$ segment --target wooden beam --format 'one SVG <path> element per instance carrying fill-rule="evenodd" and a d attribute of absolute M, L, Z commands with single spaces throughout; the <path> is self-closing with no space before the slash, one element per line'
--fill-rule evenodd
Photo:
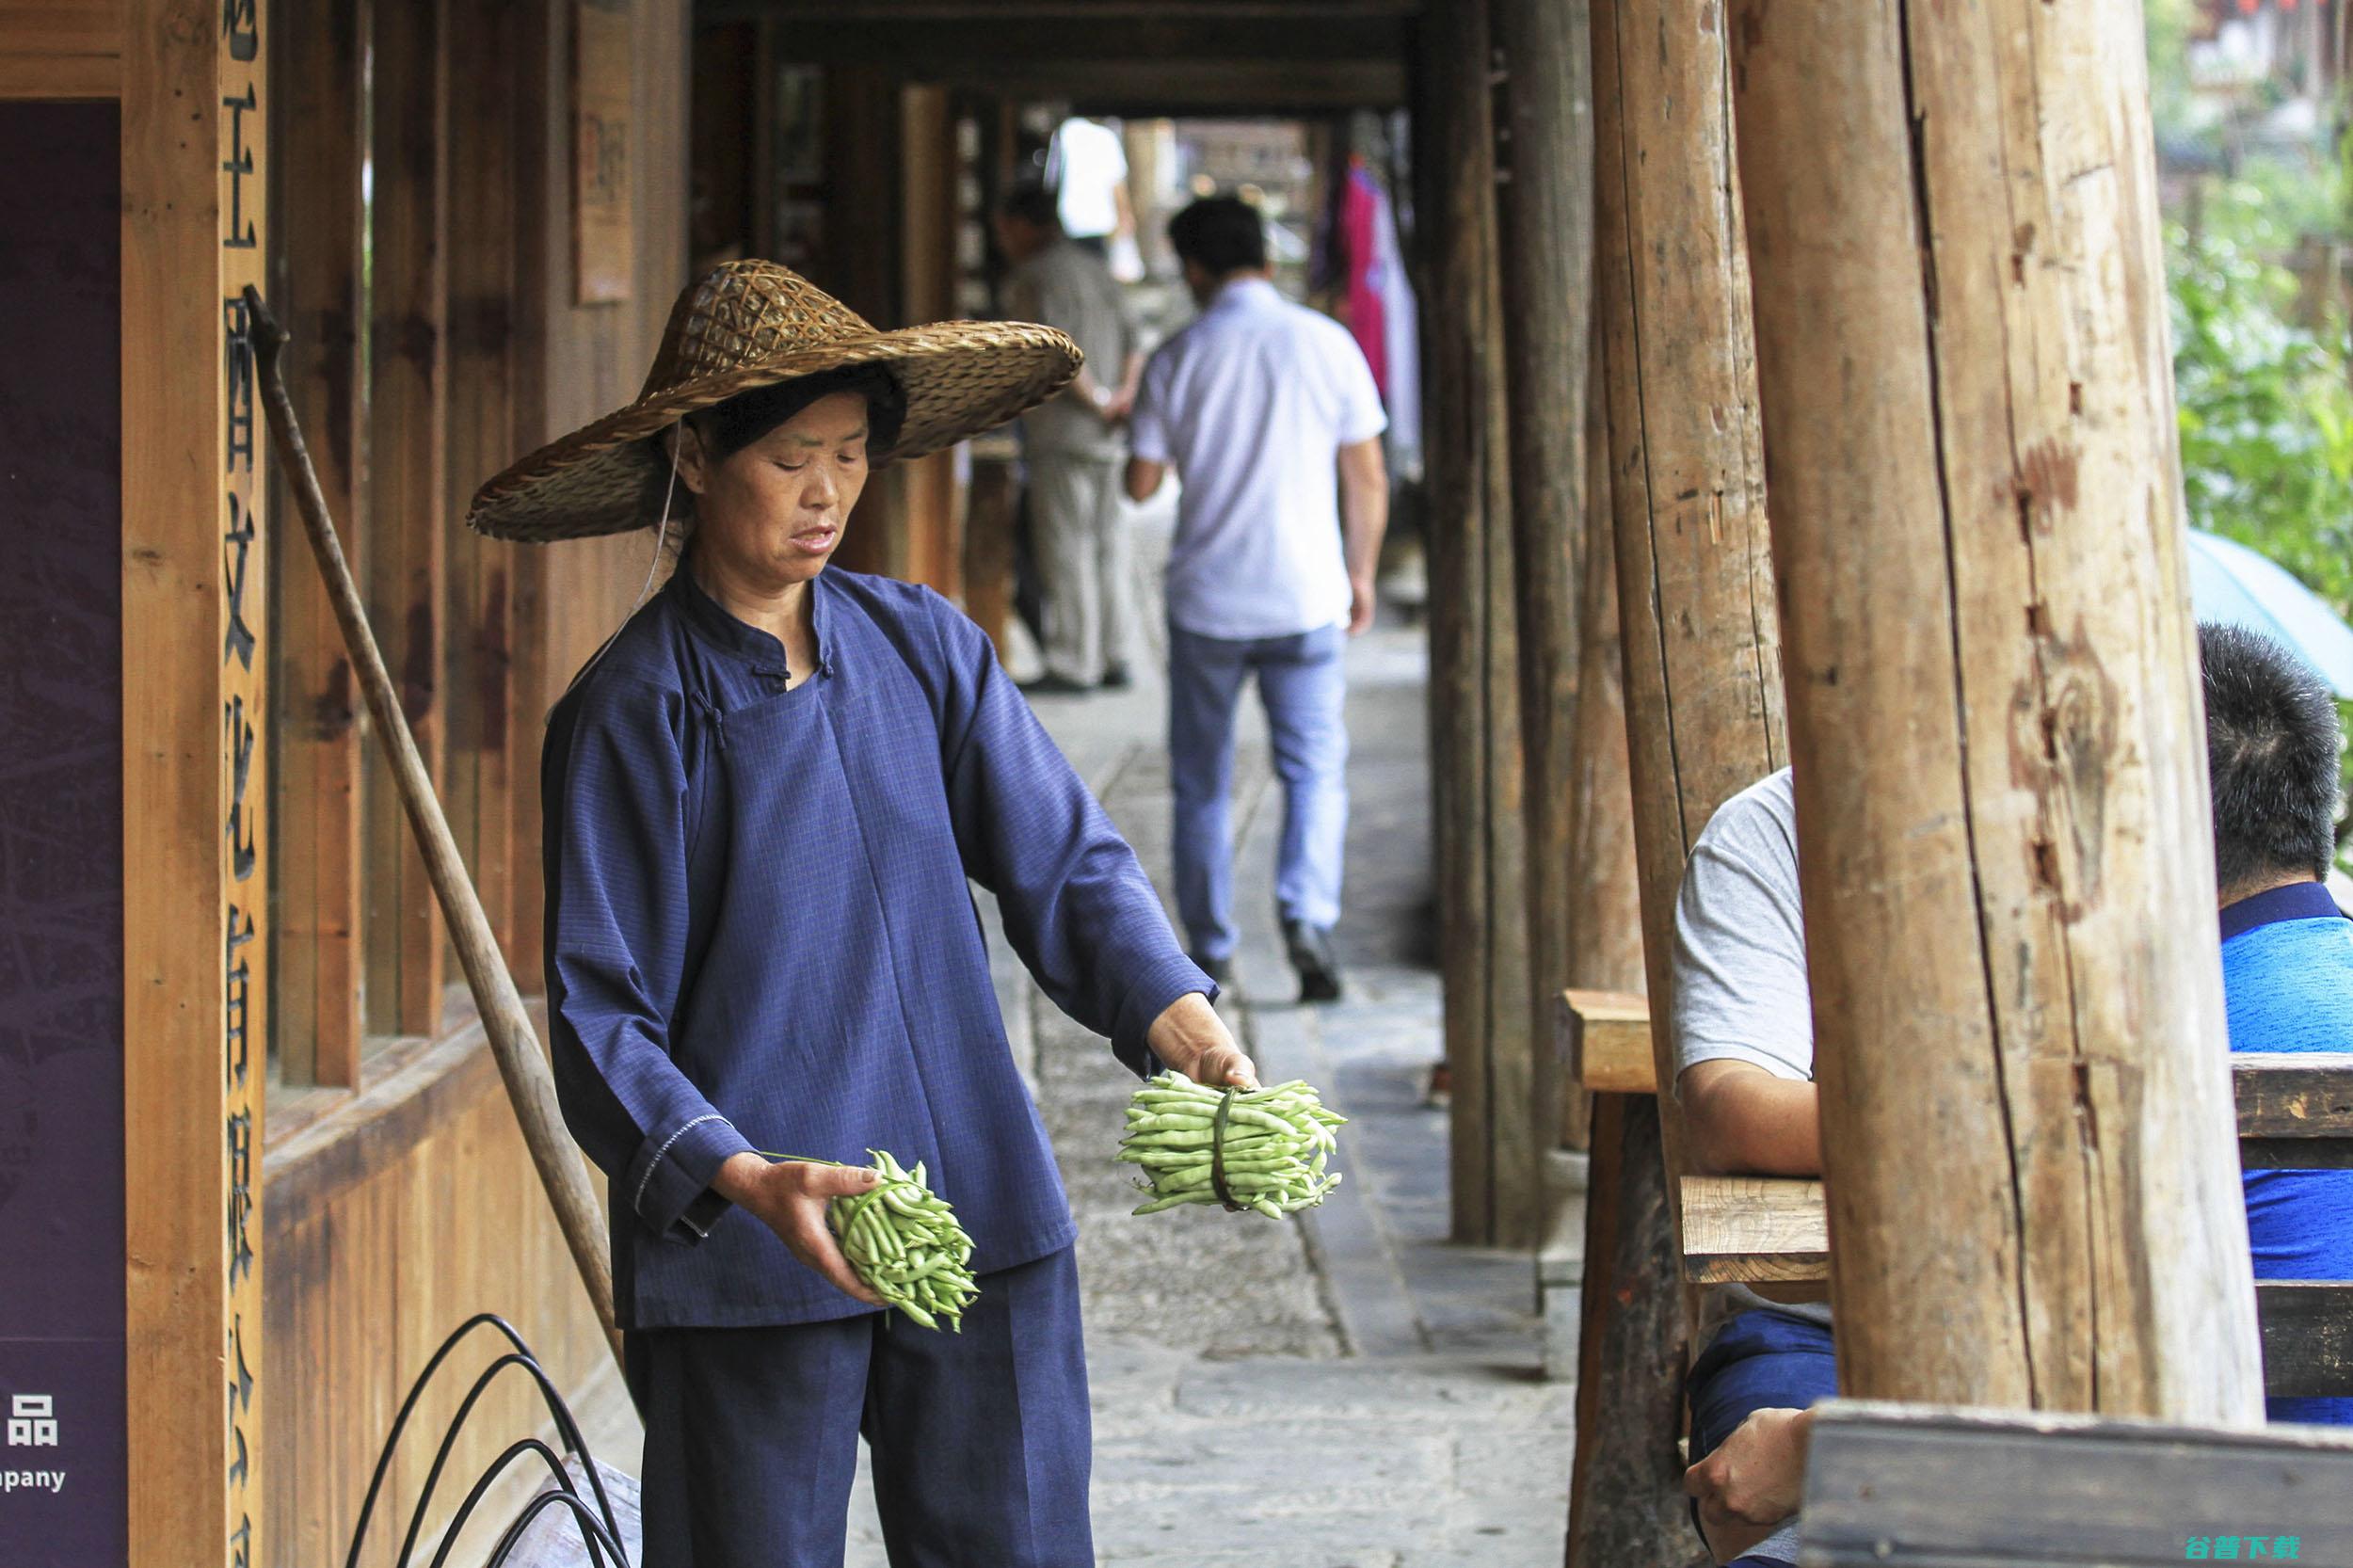
<path fill-rule="evenodd" d="M 1843 1381 L 1857 1395 L 2240 1422 L 2261 1418 L 2251 1276 L 2230 1123 L 2197 650 L 2187 595 L 2144 44 L 2137 7 L 1997 0 L 1970 13 L 1849 0 L 1797 13 L 1737 0 L 1739 154 L 1755 274 L 1765 424 L 1772 441 L 1774 556 L 1783 584 L 1800 836 L 1825 1156 L 1841 1262 L 1833 1281 Z"/>
<path fill-rule="evenodd" d="M 1497 98 L 1500 308 L 1511 328 L 1503 335 L 1507 384 L 1524 772 L 1526 936 L 1531 1015 L 1541 1027 L 1555 996 L 1571 983 L 1575 711 L 1580 665 L 1587 374 L 1592 312 L 1593 155 L 1589 15 L 1583 0 L 1492 0 L 1493 30 L 1503 79 Z M 1563 1096 L 1582 1109 L 1576 1086 L 1562 1083 L 1553 1053 L 1533 1052 L 1529 1159 L 1541 1160 L 1564 1128 Z"/>
<path fill-rule="evenodd" d="M 373 7 L 374 170 L 370 372 L 372 536 L 367 549 L 372 617 L 421 755 L 439 788 L 445 742 L 443 628 L 447 625 L 444 426 L 448 62 L 443 46 L 450 0 L 424 0 L 416 5 L 379 4 Z M 374 771 L 365 809 L 367 1023 L 376 1032 L 431 1035 L 439 1032 L 445 968 L 443 921 L 388 775 Z"/>
<path fill-rule="evenodd" d="M 0 0 L 0 99 L 64 100 L 118 98 L 123 93 L 123 49 L 126 10 L 124 0 Z"/>
<path fill-rule="evenodd" d="M 1632 993 L 1568 989 L 1560 994 L 1555 1011 L 1564 1080 L 1593 1093 L 1655 1094 L 1657 1081 L 1647 1001 Z"/>
<path fill-rule="evenodd" d="M 1822 1182 L 1809 1178 L 1686 1176 L 1680 1181 L 1684 1279 L 1693 1284 L 1826 1279 L 1829 1272 L 1830 1226 Z"/>
<path fill-rule="evenodd" d="M 122 662 L 124 744 L 124 1104 L 126 1160 L 127 1473 L 132 1568 L 267 1560 L 259 1530 L 260 1169 L 269 996 L 268 936 L 266 512 L 258 468 L 260 413 L 239 291 L 265 281 L 269 12 L 188 0 L 129 0 L 122 52 Z"/>
<path fill-rule="evenodd" d="M 276 552 L 280 625 L 277 669 L 284 685 L 276 796 L 280 822 L 278 1038 L 284 1082 L 348 1087 L 357 1083 L 361 1035 L 360 699 L 343 639 L 299 528 Z M 272 312 L 292 325 L 288 381 L 326 499 L 356 570 L 364 571 L 368 392 L 360 351 L 368 308 L 362 283 L 365 64 L 370 0 L 331 0 L 281 14 L 273 47 L 286 120 L 303 130 L 283 141 L 276 193 L 282 215 L 278 249 L 284 280 Z"/>
<path fill-rule="evenodd" d="M 2317 1427 L 2228 1430 L 1840 1400 L 1818 1406 L 1810 1441 L 1801 1528 L 1803 1560 L 1833 1568 L 1985 1568 L 1998 1564 L 2101 1565 L 2105 1568 L 2169 1568 L 2188 1559 L 2256 1557 L 2246 1539 L 2261 1539 L 2264 1558 L 2326 1564 L 2353 1561 L 2353 1435 Z"/>
<path fill-rule="evenodd" d="M 2278 1053 L 2246 1052 L 2231 1056 L 2238 1133 L 2241 1138 L 2281 1139 L 2353 1138 L 2353 1053 Z"/>

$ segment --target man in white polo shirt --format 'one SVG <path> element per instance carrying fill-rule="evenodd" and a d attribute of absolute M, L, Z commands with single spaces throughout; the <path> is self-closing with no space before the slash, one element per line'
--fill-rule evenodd
<path fill-rule="evenodd" d="M 1128 494 L 1146 501 L 1173 465 L 1184 484 L 1166 580 L 1170 631 L 1170 744 L 1178 906 L 1195 961 L 1223 982 L 1238 937 L 1231 908 L 1229 800 L 1236 704 L 1245 679 L 1257 675 L 1286 799 L 1275 894 L 1287 947 L 1305 1000 L 1337 1000 L 1341 982 L 1329 934 L 1338 919 L 1346 812 L 1343 651 L 1346 637 L 1369 629 L 1374 614 L 1374 569 L 1386 520 L 1387 489 L 1380 440 L 1387 423 L 1369 369 L 1351 335 L 1334 320 L 1286 301 L 1273 287 L 1259 213 L 1232 197 L 1198 200 L 1172 219 L 1169 234 L 1202 313 L 1151 358 L 1133 409 Z"/>

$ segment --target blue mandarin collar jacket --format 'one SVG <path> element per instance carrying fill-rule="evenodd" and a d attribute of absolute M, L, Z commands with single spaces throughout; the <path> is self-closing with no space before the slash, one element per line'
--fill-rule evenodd
<path fill-rule="evenodd" d="M 973 1238 L 976 1274 L 1039 1258 L 1071 1243 L 1075 1229 L 1042 1127 L 1008 1048 L 968 877 L 996 893 L 1010 941 L 1048 997 L 1139 1073 L 1151 1070 L 1146 1029 L 1179 996 L 1216 989 L 1183 954 L 1141 865 L 1004 674 L 984 633 L 930 589 L 828 569 L 810 587 L 819 664 L 814 677 L 788 692 L 783 645 L 718 606 L 682 566 L 553 709 L 542 760 L 548 984 L 556 1083 L 570 1129 L 608 1177 L 617 1309 L 625 1327 L 731 1327 L 817 1321 L 869 1311 L 797 1261 L 765 1226 L 710 1190 L 719 1165 L 747 1149 L 862 1163 L 870 1147 L 923 1163 Z"/>

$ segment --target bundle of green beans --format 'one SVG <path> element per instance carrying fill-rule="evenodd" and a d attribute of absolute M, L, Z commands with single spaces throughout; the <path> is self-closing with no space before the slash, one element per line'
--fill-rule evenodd
<path fill-rule="evenodd" d="M 1151 1196 L 1133 1212 L 1146 1214 L 1193 1203 L 1225 1203 L 1233 1209 L 1247 1208 L 1273 1219 L 1319 1204 L 1341 1180 L 1338 1173 L 1326 1174 L 1326 1158 L 1337 1145 L 1333 1130 L 1348 1119 L 1323 1106 L 1316 1089 L 1301 1080 L 1251 1091 L 1220 1090 L 1165 1072 L 1145 1081 L 1130 1101 L 1118 1160 L 1144 1167 Z"/>
<path fill-rule="evenodd" d="M 867 1192 L 835 1199 L 827 1205 L 827 1221 L 856 1275 L 886 1303 L 923 1328 L 936 1330 L 943 1319 L 959 1334 L 963 1311 L 979 1292 L 968 1267 L 973 1244 L 946 1200 L 930 1191 L 921 1160 L 909 1172 L 888 1152 L 868 1150 L 880 1181 Z"/>

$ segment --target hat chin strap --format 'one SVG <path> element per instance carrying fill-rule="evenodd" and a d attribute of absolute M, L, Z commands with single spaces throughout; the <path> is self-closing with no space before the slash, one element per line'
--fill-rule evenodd
<path fill-rule="evenodd" d="M 617 638 L 621 631 L 649 596 L 666 541 L 667 524 L 678 479 L 679 466 L 679 444 L 674 439 L 670 443 L 671 463 L 658 524 L 656 542 L 641 589 L 619 625 L 601 642 L 597 649 L 568 684 L 565 695 L 568 696 L 592 670 Z"/>

